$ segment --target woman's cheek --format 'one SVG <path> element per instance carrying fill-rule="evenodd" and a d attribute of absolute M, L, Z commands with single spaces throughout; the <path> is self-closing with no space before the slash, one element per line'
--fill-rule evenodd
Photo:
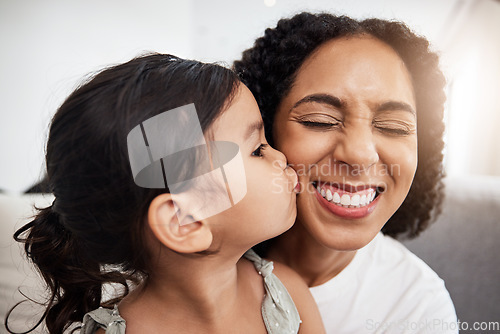
<path fill-rule="evenodd" d="M 311 165 L 319 162 L 323 158 L 328 155 L 328 152 L 334 140 L 332 140 L 331 136 L 321 133 L 311 133 L 308 131 L 300 131 L 296 130 L 292 136 L 281 144 L 281 149 L 279 148 L 286 156 L 288 160 L 288 163 L 293 165 L 297 168 L 303 168 L 310 169 L 306 165 Z"/>
<path fill-rule="evenodd" d="M 416 136 L 410 136 L 412 137 L 400 138 L 384 138 L 384 140 L 379 141 L 378 145 L 377 145 L 381 162 L 389 172 L 392 177 L 397 179 L 401 179 L 405 181 L 405 183 L 411 184 L 417 167 L 418 154 L 417 149 L 417 143 Z"/>

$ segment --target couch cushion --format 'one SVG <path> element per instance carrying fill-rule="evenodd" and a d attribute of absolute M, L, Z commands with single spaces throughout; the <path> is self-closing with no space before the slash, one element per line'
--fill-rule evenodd
<path fill-rule="evenodd" d="M 18 302 L 26 299 L 21 292 L 38 301 L 44 301 L 44 287 L 37 273 L 26 259 L 22 245 L 13 240 L 13 235 L 15 231 L 29 221 L 35 212 L 34 206 L 45 207 L 51 204 L 53 200 L 53 196 L 49 194 L 37 194 L 9 196 L 4 194 L 0 194 L 0 312 L 3 320 L 8 310 Z M 17 332 L 25 331 L 38 320 L 43 312 L 44 308 L 31 302 L 24 302 L 14 310 L 9 322 L 9 327 Z M 1 321 L 0 332 L 5 332 L 4 321 Z M 34 332 L 40 332 L 41 328 Z"/>
<path fill-rule="evenodd" d="M 494 177 L 467 176 L 450 178 L 445 179 L 446 191 L 446 197 L 443 208 L 443 213 L 433 225 L 416 239 L 409 241 L 403 241 L 405 245 L 438 273 L 445 282 L 454 302 L 459 320 L 472 326 L 473 322 L 480 321 L 500 321 L 500 178 Z"/>

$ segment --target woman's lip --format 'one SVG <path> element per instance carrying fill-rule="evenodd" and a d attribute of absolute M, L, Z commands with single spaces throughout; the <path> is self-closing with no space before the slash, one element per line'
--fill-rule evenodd
<path fill-rule="evenodd" d="M 378 201 L 381 195 L 377 196 L 371 203 L 365 206 L 357 208 L 346 208 L 335 204 L 328 201 L 324 198 L 316 191 L 314 191 L 316 198 L 323 207 L 332 213 L 342 218 L 349 219 L 357 219 L 362 218 L 367 216 L 374 211 L 378 203 Z"/>
<path fill-rule="evenodd" d="M 357 192 L 371 188 L 375 189 L 379 187 L 378 186 L 369 184 L 358 185 L 356 186 L 348 184 L 336 182 L 335 182 L 314 181 L 312 185 L 328 185 L 329 187 L 333 187 L 343 191 L 353 193 Z"/>

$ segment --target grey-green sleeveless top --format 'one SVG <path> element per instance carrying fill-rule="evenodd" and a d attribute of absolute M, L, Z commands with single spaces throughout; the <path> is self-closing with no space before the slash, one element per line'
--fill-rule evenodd
<path fill-rule="evenodd" d="M 248 250 L 243 256 L 255 264 L 254 265 L 259 274 L 263 277 L 266 294 L 264 296 L 261 310 L 263 319 L 268 333 L 273 334 L 293 334 L 297 333 L 301 322 L 298 312 L 293 301 L 285 287 L 277 277 L 272 272 L 274 267 L 272 262 L 263 259 L 252 250 Z M 113 310 L 102 308 L 97 309 L 86 314 L 83 320 L 82 334 L 94 334 L 98 328 L 103 328 L 106 334 L 125 334 L 126 326 L 125 320 L 119 314 L 117 306 Z"/>

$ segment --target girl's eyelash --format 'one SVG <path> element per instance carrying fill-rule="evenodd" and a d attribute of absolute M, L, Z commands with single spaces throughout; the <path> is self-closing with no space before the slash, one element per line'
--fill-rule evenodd
<path fill-rule="evenodd" d="M 264 149 L 269 145 L 267 144 L 260 144 L 258 148 L 254 151 L 252 152 L 252 156 L 262 157 L 263 156 L 262 151 L 266 150 Z"/>

